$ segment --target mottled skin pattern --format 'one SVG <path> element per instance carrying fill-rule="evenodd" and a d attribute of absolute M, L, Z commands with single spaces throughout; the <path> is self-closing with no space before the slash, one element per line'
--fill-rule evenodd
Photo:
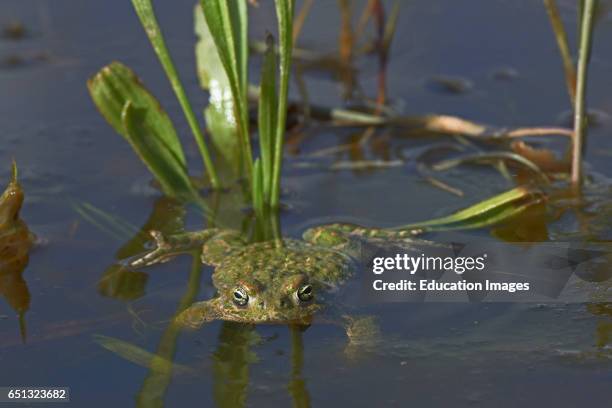
<path fill-rule="evenodd" d="M 188 327 L 196 327 L 213 320 L 227 320 L 247 323 L 310 324 L 314 315 L 321 311 L 329 302 L 326 296 L 349 278 L 355 269 L 353 259 L 359 253 L 363 240 L 391 239 L 410 243 L 414 231 L 402 230 L 365 228 L 348 224 L 331 224 L 311 228 L 305 232 L 302 240 L 287 239 L 247 244 L 236 231 L 217 229 L 211 229 L 166 237 L 155 231 L 151 233 L 157 244 L 154 250 L 131 263 L 134 268 L 167 261 L 177 254 L 202 247 L 202 263 L 214 266 L 213 282 L 218 294 L 212 299 L 194 304 L 176 318 L 179 323 Z M 357 320 L 344 317 L 341 323 L 345 325 L 348 333 L 364 330 L 354 325 Z M 371 318 L 366 325 L 370 326 Z"/>

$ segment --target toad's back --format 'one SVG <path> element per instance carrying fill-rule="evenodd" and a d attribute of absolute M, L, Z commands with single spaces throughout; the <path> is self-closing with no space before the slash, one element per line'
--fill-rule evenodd
<path fill-rule="evenodd" d="M 336 251 L 297 240 L 285 239 L 280 242 L 270 241 L 255 243 L 233 249 L 216 267 L 213 277 L 215 287 L 223 287 L 225 283 L 233 284 L 242 277 L 268 283 L 285 279 L 289 276 L 297 274 L 307 275 L 310 279 L 331 284 L 336 284 L 347 278 L 351 272 L 351 260 L 345 255 Z"/>

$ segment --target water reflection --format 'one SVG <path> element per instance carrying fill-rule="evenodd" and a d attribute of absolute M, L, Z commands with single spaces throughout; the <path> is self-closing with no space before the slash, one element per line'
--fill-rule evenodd
<path fill-rule="evenodd" d="M 29 230 L 25 222 L 18 217 L 24 200 L 24 193 L 17 179 L 17 168 L 13 163 L 13 178 L 0 198 L 0 293 L 14 311 L 18 314 L 20 330 L 22 341 L 26 341 L 26 331 L 25 314 L 28 310 L 30 305 L 30 293 L 22 275 L 29 261 L 29 252 L 31 248 L 34 236 Z"/>
<path fill-rule="evenodd" d="M 179 325 L 171 321 L 161 337 L 156 353 L 159 359 L 152 359 L 150 370 L 145 379 L 136 397 L 136 406 L 139 408 L 151 408 L 163 407 L 165 396 L 173 374 L 172 366 L 161 362 L 173 361 L 176 351 L 177 342 L 181 329 Z M 176 314 L 180 313 L 194 302 L 200 288 L 201 268 L 200 257 L 199 250 L 193 254 L 193 261 L 186 292 L 181 298 L 177 309 Z"/>
<path fill-rule="evenodd" d="M 293 400 L 293 407 L 302 408 L 310 407 L 310 397 L 302 371 L 304 363 L 304 350 L 302 334 L 304 327 L 298 326 L 290 326 L 291 336 L 291 345 L 292 349 L 291 360 L 291 379 L 288 388 L 290 394 Z"/>
<path fill-rule="evenodd" d="M 596 346 L 599 348 L 603 348 L 607 346 L 612 346 L 612 303 L 595 303 L 587 305 L 587 310 L 594 315 L 603 317 L 597 324 L 595 336 Z"/>
<path fill-rule="evenodd" d="M 130 238 L 123 232 L 127 229 L 120 226 L 107 225 L 105 228 L 116 230 L 116 235 L 125 237 L 126 241 L 117 251 L 116 258 L 120 261 L 127 259 L 145 251 L 150 238 L 149 232 L 153 230 L 160 231 L 165 234 L 172 234 L 182 231 L 184 227 L 185 208 L 179 201 L 166 197 L 161 197 L 155 202 L 152 211 L 147 220 L 140 229 Z M 148 274 L 128 267 L 121 262 L 113 264 L 106 269 L 98 283 L 97 288 L 100 295 L 124 301 L 129 301 L 137 299 L 145 295 L 148 278 Z M 111 222 L 111 217 L 105 217 L 106 224 L 122 224 L 116 219 Z"/>
<path fill-rule="evenodd" d="M 252 348 L 259 340 L 253 326 L 230 322 L 223 322 L 220 330 L 218 347 L 212 357 L 213 361 L 212 373 L 213 377 L 213 396 L 216 403 L 219 407 L 243 407 L 246 403 L 247 388 L 249 383 L 250 365 L 257 362 L 257 356 Z"/>

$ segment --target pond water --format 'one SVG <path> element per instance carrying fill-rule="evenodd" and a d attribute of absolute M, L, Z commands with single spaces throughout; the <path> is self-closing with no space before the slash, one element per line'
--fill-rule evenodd
<path fill-rule="evenodd" d="M 131 275 L 118 295 L 110 269 L 130 238 L 129 231 L 143 226 L 156 206 L 161 211 L 174 208 L 150 184 L 150 176 L 126 142 L 107 125 L 89 98 L 85 81 L 113 59 L 129 65 L 162 102 L 182 136 L 194 172 L 199 170 L 197 151 L 177 103 L 129 1 L 3 0 L 0 6 L 0 25 L 21 20 L 28 32 L 21 40 L 0 39 L 0 164 L 0 180 L 10 179 L 10 159 L 16 159 L 27 198 L 21 216 L 40 239 L 23 274 L 32 300 L 25 316 L 27 335 L 23 344 L 16 315 L 6 303 L 0 302 L 0 385 L 70 386 L 73 406 L 327 406 L 518 406 L 607 406 L 612 396 L 612 342 L 612 309 L 608 304 L 414 303 L 379 303 L 359 306 L 359 313 L 377 315 L 384 338 L 379 347 L 348 355 L 344 331 L 332 325 L 314 325 L 302 333 L 283 326 L 249 326 L 215 321 L 194 332 L 177 332 L 167 323 L 180 304 L 213 296 L 209 267 L 194 267 L 189 256 Z M 405 114 L 446 113 L 501 127 L 557 125 L 569 105 L 560 58 L 543 3 L 531 0 L 483 0 L 468 2 L 437 0 L 403 2 L 387 73 L 390 103 Z M 359 156 L 344 153 L 317 160 L 307 159 L 308 154 L 346 142 L 360 131 L 322 126 L 308 130 L 298 149 L 287 156 L 283 176 L 284 200 L 290 208 L 281 215 L 282 233 L 297 238 L 306 226 L 329 221 L 350 220 L 369 225 L 392 226 L 441 216 L 513 187 L 489 167 L 468 167 L 441 175 L 465 194 L 459 198 L 424 181 L 412 159 L 401 166 L 381 169 L 331 171 L 324 167 Z M 612 55 L 606 51 L 612 38 L 612 16 L 606 15 L 598 25 L 590 73 L 589 106 L 602 114 L 601 124 L 591 129 L 587 151 L 587 171 L 597 182 L 590 190 L 601 240 L 611 239 L 604 209 L 611 213 L 612 190 L 605 177 L 612 173 Z M 192 0 L 155 1 L 157 14 L 193 105 L 204 107 L 208 96 L 198 89 L 193 51 Z M 301 34 L 299 46 L 323 53 L 335 51 L 340 17 L 336 2 L 316 2 Z M 391 159 L 409 156 L 431 141 L 392 130 L 376 134 L 382 143 L 364 147 L 366 158 Z M 312 69 L 304 72 L 311 100 L 327 106 L 342 106 L 343 87 L 328 70 Z M 129 353 L 133 362 L 101 346 L 110 336 L 174 361 L 179 367 L 172 376 L 146 362 L 146 354 Z M 111 234 L 86 221 L 76 210 L 86 202 L 129 225 Z M 251 34 L 259 38 L 276 26 L 271 2 L 264 1 L 252 11 Z M 367 95 L 376 95 L 377 61 L 373 56 L 358 59 L 358 81 Z M 458 77 L 469 81 L 469 91 L 452 95 L 428 84 L 438 76 Z M 547 226 L 551 235 L 573 234 L 579 222 L 569 216 Z M 575 8 L 570 1 L 559 3 L 570 39 L 575 38 Z M 230 221 L 239 214 L 229 194 L 221 198 L 221 216 Z M 190 207 L 185 221 L 187 230 L 204 227 L 203 216 Z M 260 63 L 254 59 L 254 78 Z"/>

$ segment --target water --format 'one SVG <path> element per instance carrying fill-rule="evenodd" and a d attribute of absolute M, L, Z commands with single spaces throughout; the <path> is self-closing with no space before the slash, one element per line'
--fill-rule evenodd
<path fill-rule="evenodd" d="M 318 324 L 299 334 L 283 326 L 261 326 L 253 330 L 236 324 L 215 322 L 196 332 L 177 333 L 167 323 L 181 302 L 213 296 L 209 268 L 193 269 L 188 256 L 147 270 L 132 281 L 131 301 L 111 298 L 100 281 L 124 243 L 86 222 L 74 209 L 74 203 L 87 202 L 140 228 L 159 197 L 148 185 L 149 175 L 126 143 L 107 126 L 89 99 L 84 82 L 102 66 L 117 59 L 133 68 L 170 113 L 183 139 L 194 171 L 200 166 L 197 151 L 175 100 L 129 2 L 4 0 L 0 6 L 0 23 L 21 20 L 30 32 L 22 41 L 0 41 L 0 56 L 21 55 L 24 64 L 0 69 L 0 174 L 2 180 L 8 180 L 11 157 L 18 161 L 27 198 L 22 216 L 44 242 L 34 250 L 24 276 L 32 296 L 27 318 L 27 342 L 22 345 L 17 319 L 7 304 L 0 304 L 0 385 L 71 386 L 73 406 L 157 406 L 161 400 L 168 406 L 286 406 L 383 405 L 450 406 L 576 406 L 588 399 L 590 405 L 608 405 L 612 375 L 609 355 L 593 356 L 610 331 L 610 313 L 581 305 L 551 306 L 496 304 L 380 304 L 363 307 L 360 312 L 378 315 L 385 339 L 379 348 L 351 357 L 345 353 L 346 337 L 338 327 Z M 461 1 L 407 2 L 402 8 L 388 71 L 389 95 L 394 105 L 408 114 L 447 113 L 501 126 L 554 125 L 569 106 L 559 57 L 543 5 L 529 0 Z M 281 218 L 284 233 L 297 237 L 306 225 L 333 220 L 354 220 L 371 225 L 397 225 L 446 214 L 511 186 L 487 167 L 452 171 L 447 179 L 466 194 L 459 199 L 422 181 L 412 161 L 401 167 L 363 172 L 296 168 L 307 153 L 348 141 L 349 131 L 323 127 L 310 133 L 300 146 L 301 154 L 288 157 L 284 172 L 285 201 L 292 207 Z M 194 68 L 191 0 L 156 3 L 157 13 L 190 98 L 195 106 L 205 106 L 206 95 L 198 91 Z M 608 16 L 597 27 L 588 105 L 612 116 L 612 58 L 604 52 L 612 36 L 612 22 Z M 300 45 L 322 52 L 334 51 L 339 17 L 335 2 L 316 3 L 304 28 Z M 116 337 L 150 352 L 173 357 L 175 362 L 190 369 L 169 378 L 159 371 L 125 359 L 101 347 L 93 335 Z M 610 175 L 611 122 L 592 129 L 587 152 L 590 173 Z M 312 100 L 331 106 L 341 104 L 342 86 L 326 72 L 309 71 L 306 78 Z M 434 75 L 456 76 L 471 81 L 470 91 L 456 96 L 433 91 L 426 83 Z M 359 60 L 359 83 L 370 96 L 376 92 L 376 58 Z M 253 12 L 251 33 L 259 36 L 276 24 L 268 3 Z M 392 136 L 383 152 L 394 158 L 429 141 Z M 574 38 L 574 8 L 565 1 L 561 8 L 570 38 Z M 202 216 L 191 210 L 186 227 L 193 229 L 203 227 Z M 571 232 L 576 222 L 565 218 L 549 228 Z M 502 69 L 517 71 L 510 80 L 495 80 L 492 75 Z M 611 200 L 603 188 L 598 200 Z"/>

